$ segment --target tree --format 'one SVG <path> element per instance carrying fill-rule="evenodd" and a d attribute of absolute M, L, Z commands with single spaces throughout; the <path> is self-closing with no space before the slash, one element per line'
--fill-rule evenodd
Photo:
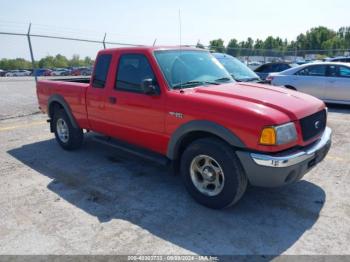
<path fill-rule="evenodd" d="M 92 66 L 94 62 L 90 57 L 86 56 L 84 59 L 83 64 L 84 62 L 84 66 Z"/>
<path fill-rule="evenodd" d="M 230 40 L 226 48 L 227 53 L 233 56 L 239 56 L 240 54 L 240 47 L 237 40 L 233 38 L 233 39 Z"/>
<path fill-rule="evenodd" d="M 321 49 L 324 42 L 335 37 L 336 36 L 336 32 L 325 27 L 321 26 L 320 27 L 312 28 L 308 31 L 306 32 L 303 44 L 303 48 L 301 49 L 317 50 Z"/>
<path fill-rule="evenodd" d="M 72 57 L 72 58 L 69 62 L 69 66 L 76 67 L 83 66 L 83 62 L 80 60 L 80 56 L 76 54 L 75 53 Z"/>
<path fill-rule="evenodd" d="M 337 53 L 337 49 L 345 49 L 346 47 L 346 43 L 345 39 L 337 37 L 333 37 L 333 38 L 326 41 L 322 43 L 322 49 L 325 49 L 329 51 L 325 54 L 327 54 L 330 56 L 338 54 Z"/>
<path fill-rule="evenodd" d="M 210 42 L 209 49 L 213 51 L 222 53 L 226 51 L 225 50 L 224 42 L 220 37 L 219 39 L 211 40 Z"/>
<path fill-rule="evenodd" d="M 54 61 L 54 57 L 52 56 L 46 56 L 46 57 L 39 60 L 39 67 L 42 68 L 51 68 L 55 67 Z"/>
<path fill-rule="evenodd" d="M 91 58 L 87 56 L 82 60 L 80 59 L 78 55 L 73 56 L 72 60 L 68 60 L 64 55 L 58 54 L 55 56 L 47 56 L 43 58 L 38 61 L 35 61 L 35 68 L 50 68 L 67 67 L 71 65 L 78 66 L 90 66 L 95 62 Z M 22 58 L 18 58 L 14 59 L 0 59 L 0 69 L 6 70 L 25 69 L 32 69 L 32 63 Z"/>
<path fill-rule="evenodd" d="M 6 70 L 23 69 L 28 69 L 32 67 L 32 63 L 22 58 L 17 58 L 15 59 L 1 59 L 0 62 L 0 69 Z"/>
<path fill-rule="evenodd" d="M 68 67 L 69 62 L 67 58 L 66 57 L 59 54 L 57 54 L 54 59 L 54 66 L 57 67 L 61 68 Z"/>
<path fill-rule="evenodd" d="M 245 41 L 245 45 L 244 48 L 251 49 L 253 49 L 254 41 L 251 37 L 248 37 L 246 43 Z"/>
<path fill-rule="evenodd" d="M 205 49 L 204 45 L 199 42 L 196 44 L 196 48 Z"/>
<path fill-rule="evenodd" d="M 350 48 L 350 27 L 341 27 L 338 31 L 337 36 L 340 38 L 345 40 L 346 48 Z"/>
<path fill-rule="evenodd" d="M 254 54 L 257 55 L 262 55 L 264 54 L 262 50 L 260 50 L 264 48 L 264 41 L 259 39 L 256 39 L 254 45 Z"/>

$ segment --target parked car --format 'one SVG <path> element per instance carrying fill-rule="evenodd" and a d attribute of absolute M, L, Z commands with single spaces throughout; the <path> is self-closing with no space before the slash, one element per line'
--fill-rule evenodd
<path fill-rule="evenodd" d="M 328 62 L 337 62 L 350 63 L 350 57 L 335 57 L 333 58 L 327 58 L 323 61 Z"/>
<path fill-rule="evenodd" d="M 91 79 L 74 78 L 63 81 L 41 80 L 37 81 L 37 91 L 39 106 L 49 117 L 50 129 L 55 135 L 58 144 L 65 150 L 77 149 L 82 145 L 84 137 L 84 129 L 103 134 L 94 137 L 100 142 L 134 154 L 173 167 L 175 172 L 180 174 L 189 193 L 200 203 L 212 208 L 225 208 L 235 203 L 243 196 L 248 183 L 257 186 L 273 187 L 285 185 L 297 181 L 326 156 L 331 144 L 331 129 L 326 126 L 326 111 L 325 104 L 317 98 L 301 93 L 280 88 L 252 83 L 247 84 L 234 81 L 226 70 L 207 50 L 191 48 L 167 47 L 131 47 L 101 50 L 98 54 Z"/>
<path fill-rule="evenodd" d="M 308 64 L 293 68 L 282 72 L 269 75 L 267 80 L 270 80 L 272 85 L 278 86 L 282 86 L 309 94 L 319 98 L 326 102 L 344 104 L 350 104 L 350 65 L 345 63 L 320 62 L 318 63 Z"/>
<path fill-rule="evenodd" d="M 71 71 L 71 75 L 76 76 L 81 76 L 79 75 L 87 76 L 92 74 L 92 68 L 84 67 L 77 67 L 79 68 L 75 68 Z"/>
<path fill-rule="evenodd" d="M 30 76 L 31 72 L 26 70 L 12 70 L 8 71 L 5 75 L 6 77 L 10 77 L 25 76 Z"/>
<path fill-rule="evenodd" d="M 81 70 L 81 75 L 86 76 L 90 76 L 92 73 L 92 68 L 84 68 L 82 69 Z"/>
<path fill-rule="evenodd" d="M 50 76 L 52 71 L 48 69 L 44 69 L 38 68 L 40 69 L 35 69 L 34 74 L 32 75 L 37 76 Z"/>
<path fill-rule="evenodd" d="M 5 75 L 7 71 L 0 69 L 0 77 L 6 76 Z"/>
<path fill-rule="evenodd" d="M 248 62 L 247 65 L 251 70 L 254 70 L 258 67 L 262 65 L 262 63 L 257 61 L 251 61 L 253 62 Z"/>
<path fill-rule="evenodd" d="M 69 70 L 68 70 L 64 68 L 55 68 L 53 69 L 52 70 L 51 75 L 54 76 L 68 76 L 69 74 Z"/>
<path fill-rule="evenodd" d="M 212 53 L 212 54 L 225 68 L 236 81 L 241 82 L 260 82 L 261 80 L 257 74 L 244 64 L 240 61 L 232 56 L 226 54 L 220 53 Z"/>
<path fill-rule="evenodd" d="M 266 77 L 271 73 L 276 72 L 280 72 L 288 69 L 293 67 L 293 65 L 288 63 L 282 62 L 276 62 L 272 63 L 267 63 L 260 66 L 255 69 L 254 71 L 262 80 L 266 80 Z"/>
<path fill-rule="evenodd" d="M 47 69 L 43 74 L 43 76 L 52 76 L 52 70 L 51 69 Z"/>

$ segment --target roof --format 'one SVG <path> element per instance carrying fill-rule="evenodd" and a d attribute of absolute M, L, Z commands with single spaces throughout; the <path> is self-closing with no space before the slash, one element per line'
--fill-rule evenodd
<path fill-rule="evenodd" d="M 298 71 L 310 66 L 321 65 L 338 65 L 350 67 L 349 63 L 335 62 L 314 62 L 312 63 L 308 63 L 297 66 L 275 74 L 279 75 L 286 74 L 288 75 L 293 74 Z"/>
<path fill-rule="evenodd" d="M 350 66 L 349 63 L 341 62 L 336 62 L 327 61 L 323 62 L 317 62 L 307 63 L 300 66 L 304 66 L 307 67 L 305 66 L 316 65 L 340 65 L 349 67 Z"/>
<path fill-rule="evenodd" d="M 133 47 L 123 47 L 104 49 L 99 52 L 105 53 L 103 52 L 124 51 L 146 51 L 151 52 L 159 50 L 189 50 L 208 51 L 206 50 L 193 47 L 185 46 L 137 46 Z"/>

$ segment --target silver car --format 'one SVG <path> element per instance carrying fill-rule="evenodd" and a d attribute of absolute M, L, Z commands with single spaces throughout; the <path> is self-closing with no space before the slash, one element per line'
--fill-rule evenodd
<path fill-rule="evenodd" d="M 307 64 L 292 68 L 279 73 L 273 73 L 268 76 L 267 79 L 273 86 L 282 86 L 312 95 L 321 99 L 326 102 L 344 104 L 350 104 L 350 65 L 346 63 L 324 62 Z"/>

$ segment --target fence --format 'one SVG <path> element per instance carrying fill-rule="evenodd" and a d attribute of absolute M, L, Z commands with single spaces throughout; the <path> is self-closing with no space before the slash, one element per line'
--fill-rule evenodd
<path fill-rule="evenodd" d="M 326 57 L 341 56 L 350 56 L 350 49 L 311 49 L 306 50 L 298 49 L 290 50 L 268 49 L 239 48 L 201 46 L 214 52 L 219 52 L 226 53 L 233 56 L 238 58 L 242 61 L 249 62 L 258 62 L 262 63 L 279 61 L 296 62 L 301 61 L 316 60 L 320 60 Z"/>
<path fill-rule="evenodd" d="M 213 51 L 223 52 L 239 58 L 242 61 L 247 63 L 252 62 L 267 63 L 265 62 L 284 61 L 295 62 L 300 61 L 320 59 L 327 56 L 346 56 L 350 55 L 350 49 L 341 49 L 319 50 L 287 50 L 265 49 L 261 49 L 218 47 L 214 48 L 209 46 L 203 46 L 198 43 L 197 46 Z M 80 38 L 58 36 L 47 34 L 35 34 L 31 32 L 32 25 L 30 23 L 26 33 L 4 32 L 0 31 L 0 35 L 5 35 L 26 37 L 27 38 L 31 61 L 33 70 L 35 70 L 35 55 L 33 51 L 32 40 L 34 38 L 59 39 L 62 40 L 101 44 L 101 47 L 105 49 L 107 44 L 109 45 L 126 46 L 142 46 L 144 45 L 106 41 L 107 34 L 105 33 L 103 38 L 100 40 L 96 40 Z M 155 39 L 152 45 L 155 45 L 157 39 Z M 188 45 L 192 47 L 197 45 Z M 38 80 L 36 76 L 34 80 Z"/>
<path fill-rule="evenodd" d="M 0 35 L 20 36 L 25 37 L 27 38 L 30 55 L 31 60 L 32 64 L 32 69 L 35 70 L 35 61 L 34 57 L 35 57 L 33 50 L 32 42 L 32 38 L 39 38 L 56 39 L 72 41 L 84 42 L 89 43 L 101 44 L 104 49 L 105 49 L 107 44 L 111 45 L 126 46 L 142 46 L 144 45 L 135 44 L 125 43 L 106 41 L 107 34 L 105 32 L 103 39 L 101 40 L 95 40 L 78 38 L 49 35 L 37 34 L 32 34 L 31 31 L 31 24 L 30 22 L 27 33 L 2 32 L 0 30 Z M 35 76 L 35 81 L 37 81 L 37 76 Z M 154 45 L 156 41 L 155 39 L 154 43 Z"/>

